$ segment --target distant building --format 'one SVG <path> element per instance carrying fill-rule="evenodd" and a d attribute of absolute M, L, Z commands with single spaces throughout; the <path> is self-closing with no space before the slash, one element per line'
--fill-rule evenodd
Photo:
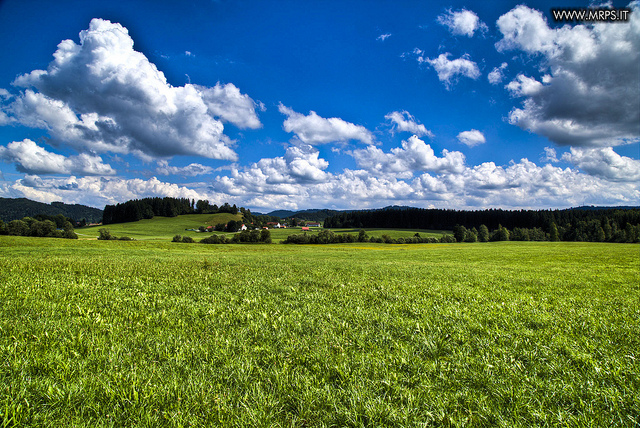
<path fill-rule="evenodd" d="M 320 223 L 307 223 L 306 226 L 309 227 L 322 227 Z"/>

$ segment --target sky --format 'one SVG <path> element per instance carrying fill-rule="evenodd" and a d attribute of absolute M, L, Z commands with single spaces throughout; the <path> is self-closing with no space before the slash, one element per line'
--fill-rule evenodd
<path fill-rule="evenodd" d="M 603 6 L 631 9 L 627 22 L 555 22 L 552 7 L 602 7 L 579 1 L 547 2 L 393 1 L 362 0 L 346 1 L 140 0 L 78 1 L 0 0 L 0 197 L 23 197 L 47 203 L 58 201 L 99 207 L 145 197 L 166 196 L 234 204 L 264 213 L 279 209 L 368 209 L 394 205 L 454 209 L 551 209 L 590 205 L 640 205 L 640 4 L 614 1 Z"/>

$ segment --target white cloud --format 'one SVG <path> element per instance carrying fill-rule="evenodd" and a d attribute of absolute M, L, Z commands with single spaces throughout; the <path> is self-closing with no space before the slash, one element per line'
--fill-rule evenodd
<path fill-rule="evenodd" d="M 340 209 L 358 207 L 380 207 L 393 204 L 460 209 L 491 208 L 561 208 L 586 204 L 617 205 L 637 204 L 640 199 L 640 191 L 634 182 L 613 182 L 568 168 L 563 169 L 550 165 L 538 166 L 524 158 L 505 167 L 489 162 L 471 167 L 465 166 L 457 171 L 425 172 L 413 178 L 409 177 L 401 171 L 393 172 L 394 164 L 389 164 L 389 158 L 382 156 L 382 162 L 387 161 L 387 173 L 372 174 L 371 170 L 344 170 L 338 174 L 328 174 L 323 181 L 308 183 L 297 182 L 284 174 L 276 182 L 268 183 L 263 168 L 253 168 L 228 177 L 218 177 L 215 182 L 214 190 L 224 198 L 242 198 L 241 205 L 263 207 L 268 210 L 278 206 L 293 209 L 305 207 L 331 207 Z"/>
<path fill-rule="evenodd" d="M 546 20 L 540 11 L 528 7 L 524 5 L 519 5 L 507 13 L 501 16 L 497 21 L 497 27 L 504 37 L 500 41 L 496 43 L 496 48 L 500 51 L 516 49 L 521 49 L 528 53 L 550 52 L 555 48 L 554 37 L 554 31 L 548 27 Z"/>
<path fill-rule="evenodd" d="M 473 147 L 482 144 L 486 142 L 484 135 L 478 130 L 473 129 L 469 131 L 463 131 L 456 136 L 460 143 L 467 145 L 469 147 Z"/>
<path fill-rule="evenodd" d="M 385 33 L 387 34 L 382 34 L 379 36 L 378 36 L 376 40 L 384 41 L 391 36 L 393 35 L 389 33 Z"/>
<path fill-rule="evenodd" d="M 0 183 L 0 196 L 13 198 L 24 197 L 46 203 L 63 200 L 67 203 L 74 204 L 82 204 L 102 208 L 107 204 L 114 204 L 123 202 L 128 200 L 149 197 L 168 197 L 198 199 L 208 199 L 212 201 L 223 201 L 217 194 L 210 192 L 205 189 L 197 190 L 171 183 L 163 182 L 154 177 L 147 180 L 137 179 L 124 179 L 117 177 L 90 177 L 42 178 L 36 175 L 27 175 L 22 179 L 12 182 Z"/>
<path fill-rule="evenodd" d="M 402 178 L 411 178 L 413 171 L 452 172 L 461 172 L 464 168 L 465 156 L 460 152 L 442 150 L 443 157 L 437 157 L 430 145 L 414 135 L 408 139 L 402 142 L 402 147 L 393 148 L 388 154 L 373 146 L 349 152 L 355 159 L 359 167 L 376 174 L 395 174 Z"/>
<path fill-rule="evenodd" d="M 541 158 L 541 161 L 546 162 L 550 162 L 554 163 L 559 161 L 557 157 L 557 153 L 555 149 L 550 147 L 546 147 L 544 148 L 545 156 Z"/>
<path fill-rule="evenodd" d="M 0 159 L 11 162 L 16 162 L 18 171 L 33 174 L 71 174 L 94 175 L 114 175 L 115 172 L 110 165 L 103 163 L 100 157 L 82 153 L 81 155 L 67 157 L 47 151 L 28 138 L 22 141 L 9 143 L 6 147 L 0 147 Z"/>
<path fill-rule="evenodd" d="M 577 148 L 572 147 L 569 153 L 563 154 L 562 160 L 573 164 L 585 172 L 591 175 L 618 182 L 625 182 L 636 183 L 640 182 L 640 161 L 625 156 L 621 156 L 615 152 L 611 147 L 591 149 Z"/>
<path fill-rule="evenodd" d="M 476 30 L 485 31 L 489 29 L 478 17 L 473 11 L 464 9 L 454 12 L 449 10 L 444 14 L 437 17 L 437 22 L 448 27 L 450 32 L 454 35 L 462 35 L 470 37 L 473 37 Z"/>
<path fill-rule="evenodd" d="M 232 123 L 240 128 L 259 129 L 262 125 L 255 112 L 256 107 L 264 111 L 264 105 L 253 101 L 248 95 L 240 93 L 239 89 L 230 83 L 223 85 L 217 82 L 216 86 L 210 88 L 201 86 L 196 86 L 198 90 L 202 92 L 202 97 L 209 110 L 214 116 L 218 117 L 223 121 Z"/>
<path fill-rule="evenodd" d="M 468 55 L 465 55 L 457 59 L 451 60 L 448 59 L 450 53 L 444 53 L 433 59 L 420 57 L 418 59 L 419 62 L 425 62 L 431 65 L 437 72 L 439 80 L 443 82 L 448 89 L 456 81 L 458 76 L 464 76 L 475 80 L 480 76 L 480 72 L 477 66 L 477 64 L 469 59 Z"/>
<path fill-rule="evenodd" d="M 212 88 L 193 85 L 174 87 L 168 83 L 164 74 L 141 53 L 133 50 L 133 41 L 124 26 L 101 19 L 93 19 L 88 30 L 80 32 L 80 45 L 66 39 L 60 43 L 47 70 L 36 70 L 18 77 L 14 82 L 15 86 L 25 88 L 4 110 L 10 119 L 26 126 L 46 129 L 55 140 L 81 151 L 133 153 L 143 157 L 182 155 L 197 155 L 217 159 L 237 160 L 237 156 L 232 148 L 234 143 L 224 132 L 223 122 L 230 122 L 241 128 L 257 128 L 261 126 L 255 112 L 255 103 L 231 84 L 218 84 Z"/>
<path fill-rule="evenodd" d="M 580 147 L 607 147 L 634 142 L 640 140 L 640 27 L 640 9 L 636 1 L 630 4 L 631 11 L 629 22 L 619 25 L 600 23 L 550 28 L 541 12 L 521 5 L 499 18 L 497 23 L 503 37 L 496 45 L 499 51 L 520 50 L 540 58 L 540 70 L 545 75 L 538 79 L 521 74 L 506 86 L 514 96 L 523 97 L 522 106 L 512 110 L 509 115 L 509 122 L 522 128 L 546 137 L 558 144 Z"/>
<path fill-rule="evenodd" d="M 229 176 L 217 176 L 210 184 L 194 183 L 188 187 L 161 181 L 154 177 L 148 180 L 113 177 L 89 177 L 45 178 L 35 175 L 28 175 L 14 182 L 0 182 L 0 197 L 25 197 L 43 202 L 62 201 L 100 207 L 132 199 L 156 196 L 182 197 L 192 199 L 207 199 L 216 203 L 228 202 L 248 207 L 295 209 L 313 207 L 354 208 L 380 207 L 393 204 L 459 209 L 492 208 L 560 208 L 585 204 L 604 205 L 637 205 L 640 201 L 640 191 L 637 185 L 637 164 L 624 157 L 620 157 L 624 166 L 616 166 L 616 156 L 610 157 L 608 168 L 598 167 L 602 173 L 598 176 L 581 173 L 576 169 L 555 167 L 551 165 L 538 166 L 525 159 L 502 166 L 489 162 L 474 166 L 464 166 L 462 154 L 454 161 L 445 154 L 440 159 L 418 144 L 414 147 L 408 144 L 380 157 L 385 166 L 354 170 L 345 169 L 340 173 L 333 174 L 325 171 L 328 165 L 313 147 L 291 147 L 285 156 L 263 160 L 245 168 L 233 167 Z M 587 165 L 587 157 L 608 158 L 608 153 L 573 154 L 566 160 Z M 424 171 L 412 178 L 397 167 L 404 162 L 405 167 Z M 630 181 L 602 178 L 606 176 L 620 177 L 628 172 Z M 409 156 L 421 154 L 425 156 L 413 162 Z M 385 170 L 385 174 L 372 174 L 376 168 Z M 456 168 L 446 167 L 448 163 Z"/>
<path fill-rule="evenodd" d="M 400 112 L 395 111 L 385 115 L 385 119 L 392 121 L 395 124 L 393 129 L 394 129 L 400 132 L 409 132 L 414 134 L 418 136 L 427 136 L 433 139 L 433 133 L 430 131 L 422 124 L 417 123 L 414 117 L 406 111 Z"/>
<path fill-rule="evenodd" d="M 345 142 L 351 140 L 356 140 L 366 144 L 373 144 L 373 134 L 362 126 L 356 125 L 338 118 L 324 118 L 319 116 L 316 112 L 312 111 L 306 116 L 280 104 L 278 110 L 288 118 L 283 122 L 283 127 L 286 132 L 294 133 L 304 144 L 314 145 L 338 142 Z"/>
<path fill-rule="evenodd" d="M 489 82 L 493 85 L 495 85 L 501 83 L 504 78 L 504 74 L 503 73 L 506 68 L 507 68 L 508 64 L 505 62 L 503 63 L 502 63 L 500 67 L 495 67 L 487 76 Z"/>
<path fill-rule="evenodd" d="M 158 166 L 156 169 L 156 173 L 163 175 L 169 175 L 192 176 L 205 175 L 209 174 L 213 172 L 213 168 L 203 165 L 196 163 L 192 163 L 186 166 L 182 167 L 169 166 L 168 162 L 166 160 L 158 161 Z"/>

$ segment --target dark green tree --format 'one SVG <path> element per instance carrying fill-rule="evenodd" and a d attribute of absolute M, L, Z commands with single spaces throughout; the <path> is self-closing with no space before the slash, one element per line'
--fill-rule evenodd
<path fill-rule="evenodd" d="M 486 225 L 482 224 L 479 228 L 478 233 L 478 241 L 481 242 L 488 242 L 489 240 L 489 231 Z"/>
<path fill-rule="evenodd" d="M 7 225 L 7 231 L 9 235 L 18 236 L 26 236 L 29 232 L 29 226 L 26 221 L 20 220 L 11 220 Z"/>
<path fill-rule="evenodd" d="M 457 242 L 463 242 L 467 231 L 465 227 L 459 224 L 456 224 L 453 229 L 453 234 Z"/>
<path fill-rule="evenodd" d="M 101 228 L 97 231 L 99 232 L 98 240 L 112 240 L 117 239 L 115 236 L 111 235 L 110 230 L 106 228 Z"/>
<path fill-rule="evenodd" d="M 262 229 L 260 233 L 260 241 L 264 243 L 271 243 L 272 241 L 271 234 L 269 230 L 267 229 Z"/>

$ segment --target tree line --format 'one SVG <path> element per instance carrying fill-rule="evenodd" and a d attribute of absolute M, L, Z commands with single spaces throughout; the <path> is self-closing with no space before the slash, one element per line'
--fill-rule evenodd
<path fill-rule="evenodd" d="M 138 221 L 144 219 L 151 219 L 155 216 L 173 217 L 186 214 L 207 214 L 224 213 L 237 214 L 239 210 L 234 203 L 233 207 L 227 203 L 220 206 L 215 204 L 211 205 L 208 200 L 194 200 L 186 198 L 158 197 L 148 198 L 131 200 L 114 205 L 106 205 L 103 212 L 103 224 L 111 224 Z"/>
<path fill-rule="evenodd" d="M 197 242 L 204 244 L 223 244 L 246 243 L 264 243 L 268 244 L 272 242 L 270 231 L 266 229 L 260 230 L 244 230 L 229 237 L 222 235 L 212 235 Z M 188 236 L 175 235 L 172 240 L 172 242 L 185 243 L 192 243 L 196 242 L 192 237 Z"/>
<path fill-rule="evenodd" d="M 387 208 L 381 210 L 344 212 L 325 219 L 324 228 L 391 228 L 451 230 L 459 226 L 464 228 L 464 234 L 457 233 L 456 240 L 463 241 L 472 241 L 475 234 L 476 240 L 485 240 L 485 229 L 499 232 L 503 235 L 501 240 L 578 241 L 607 242 L 640 242 L 640 209 L 635 208 L 623 209 L 579 209 L 557 210 L 519 210 L 515 211 L 496 209 L 473 211 L 410 208 L 402 209 Z M 492 240 L 491 235 L 486 240 Z"/>
<path fill-rule="evenodd" d="M 24 236 L 39 237 L 48 237 L 72 239 L 79 239 L 73 228 L 73 220 L 60 214 L 53 216 L 43 214 L 39 214 L 34 217 L 25 217 L 20 220 L 13 220 L 7 223 L 0 220 L 0 235 Z"/>

